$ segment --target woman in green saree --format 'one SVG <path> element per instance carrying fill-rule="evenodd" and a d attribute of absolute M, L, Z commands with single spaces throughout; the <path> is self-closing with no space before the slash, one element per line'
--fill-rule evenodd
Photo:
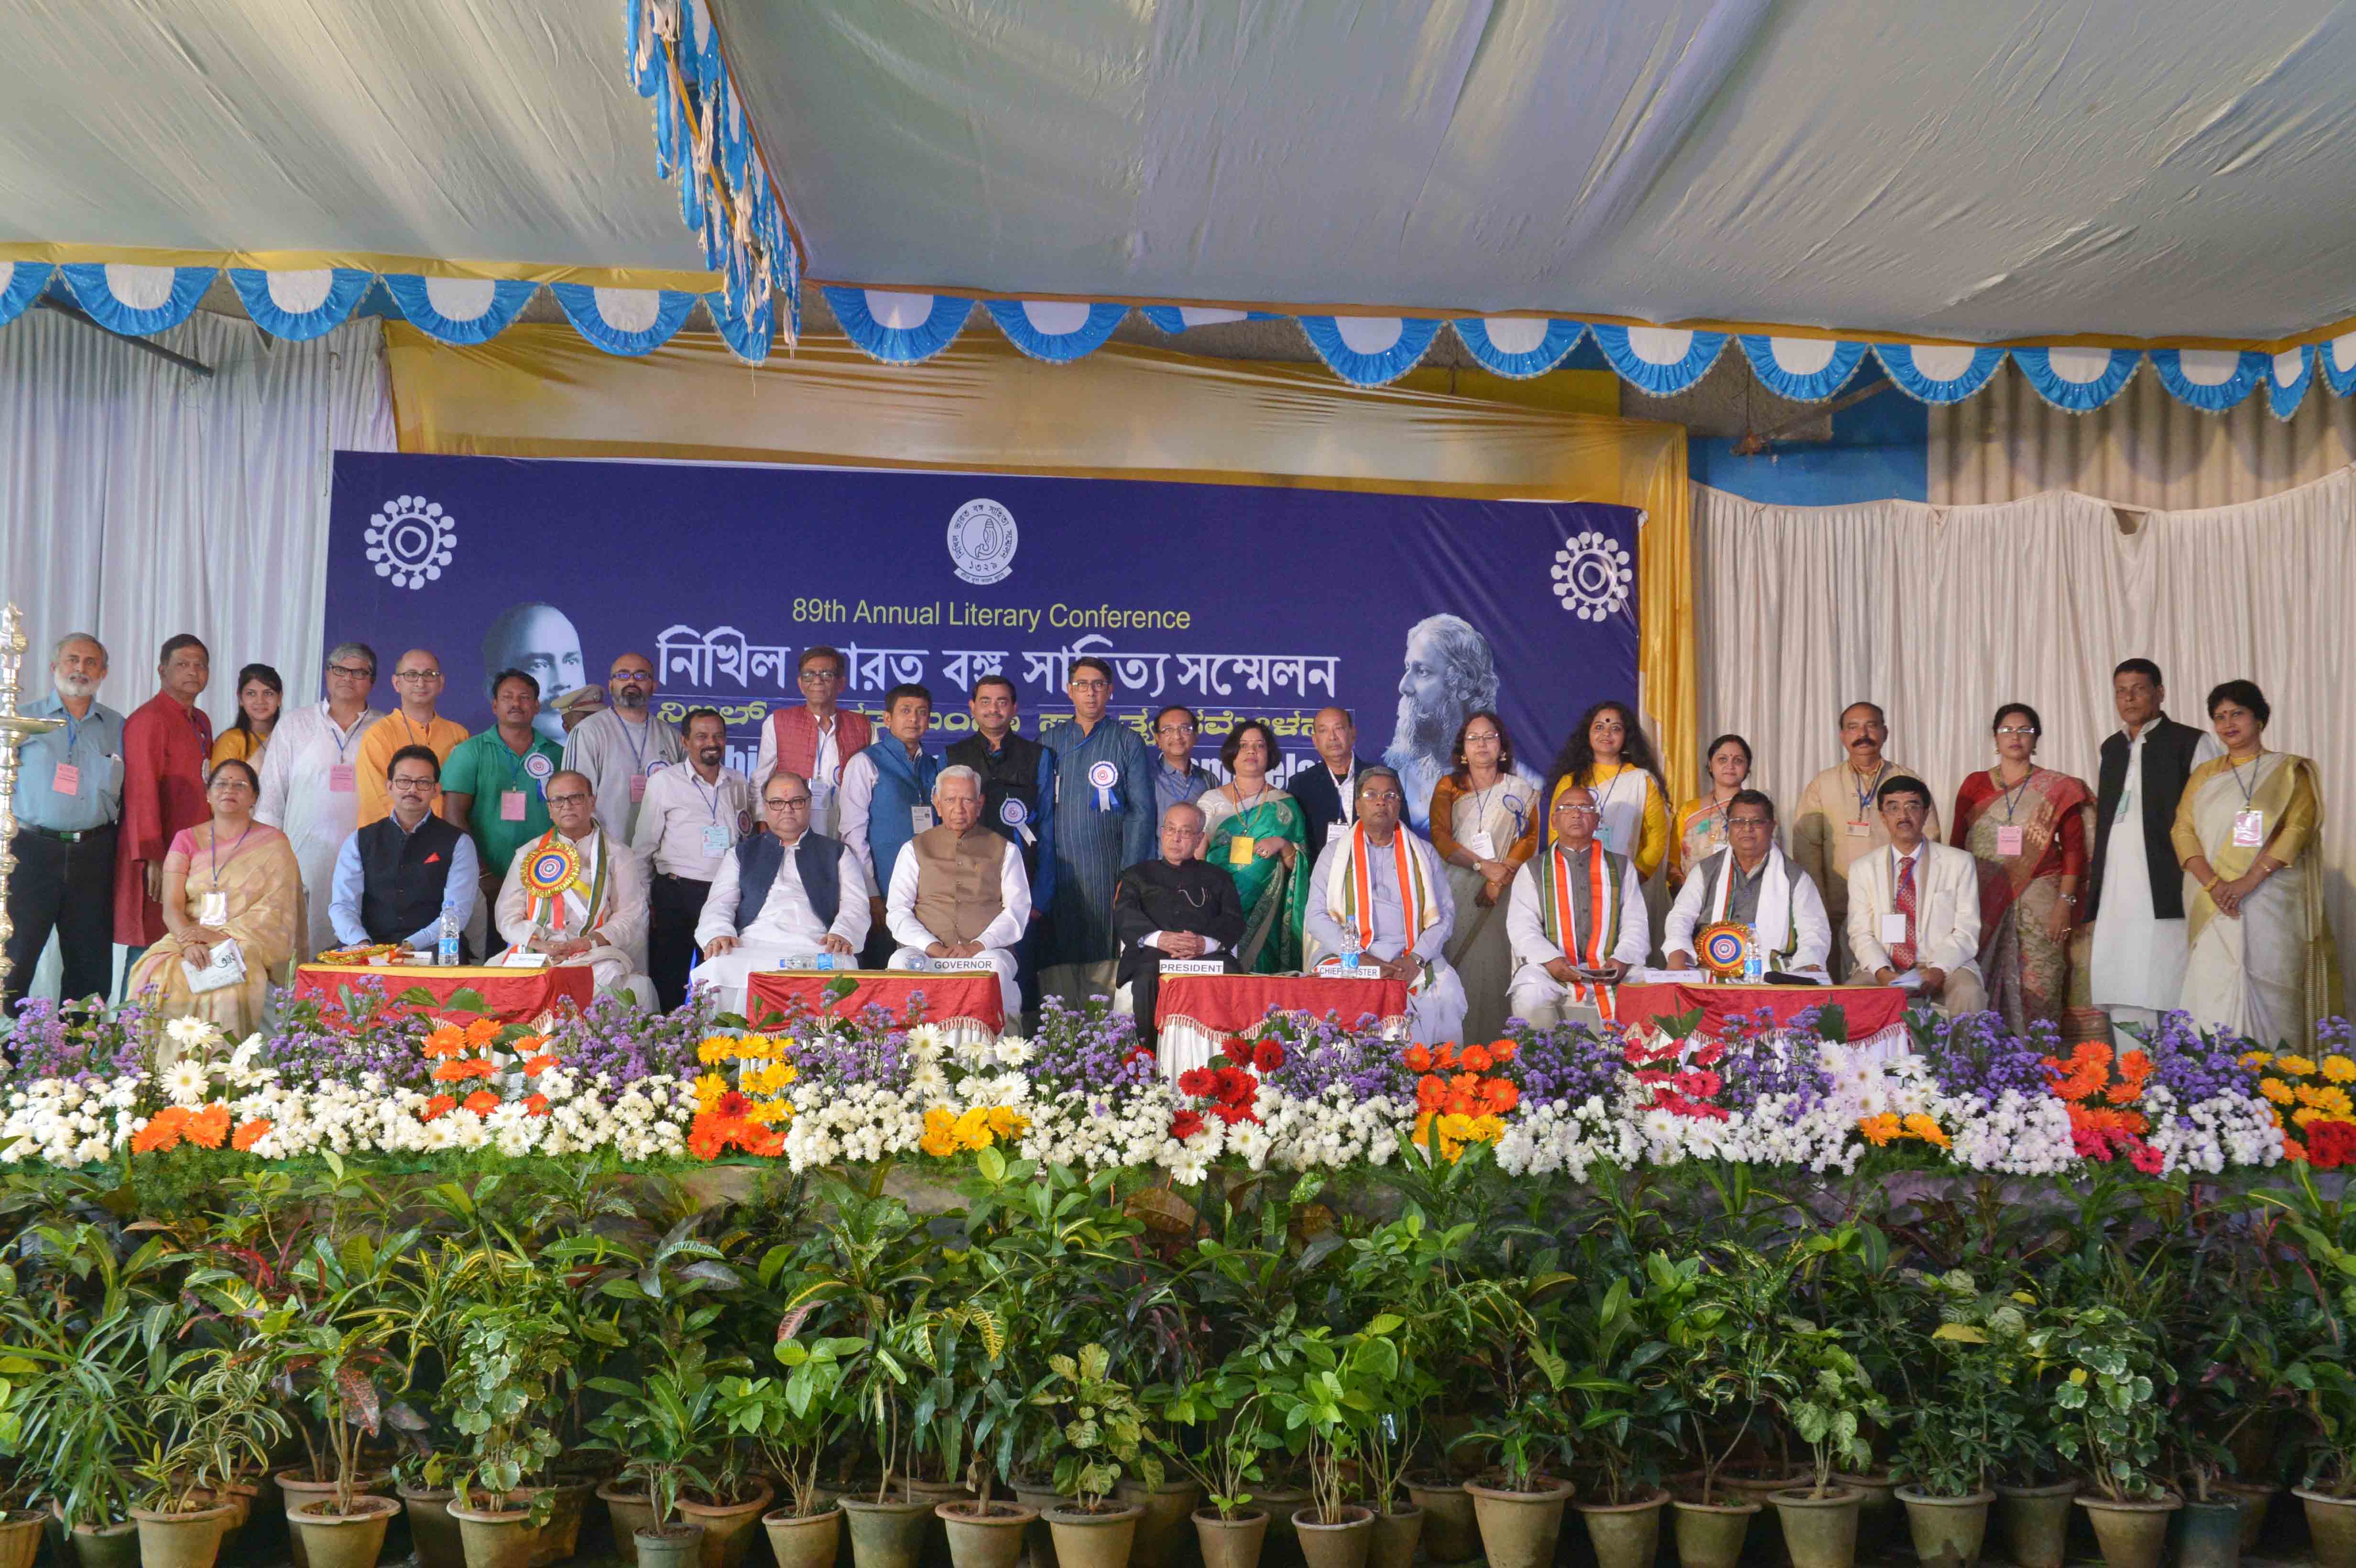
<path fill-rule="evenodd" d="M 1310 860 L 1306 853 L 1305 819 L 1300 805 L 1290 795 L 1269 784 L 1267 774 L 1278 753 L 1274 734 L 1263 721 L 1248 719 L 1235 727 L 1222 746 L 1221 760 L 1231 775 L 1228 783 L 1203 794 L 1195 803 L 1205 816 L 1205 859 L 1228 871 L 1247 915 L 1247 931 L 1236 953 L 1244 973 L 1291 973 L 1301 966 Z"/>

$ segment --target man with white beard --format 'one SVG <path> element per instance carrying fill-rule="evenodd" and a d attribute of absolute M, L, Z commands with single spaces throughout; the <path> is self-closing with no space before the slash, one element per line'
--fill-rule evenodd
<path fill-rule="evenodd" d="M 1419 622 L 1408 633 L 1395 734 L 1383 761 L 1398 771 L 1407 797 L 1408 822 L 1418 832 L 1429 834 L 1429 805 L 1438 781 L 1452 772 L 1454 739 L 1470 713 L 1496 709 L 1499 686 L 1493 656 L 1485 637 L 1459 616 L 1440 613 Z M 1513 773 L 1537 786 L 1538 777 L 1517 766 Z"/>
<path fill-rule="evenodd" d="M 59 640 L 52 659 L 53 695 L 28 706 L 28 715 L 60 720 L 59 728 L 25 741 L 12 806 L 17 827 L 8 846 L 16 866 L 6 893 L 8 968 L 0 1020 L 13 1019 L 16 1003 L 28 992 L 42 951 L 55 930 L 63 964 L 59 996 L 69 1000 L 109 993 L 112 961 L 112 891 L 123 788 L 123 715 L 93 699 L 109 667 L 106 650 L 92 635 L 76 632 Z"/>

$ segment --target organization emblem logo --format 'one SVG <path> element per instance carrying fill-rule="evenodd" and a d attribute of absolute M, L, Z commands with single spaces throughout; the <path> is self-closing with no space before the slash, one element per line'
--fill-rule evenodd
<path fill-rule="evenodd" d="M 395 588 L 416 590 L 437 578 L 453 559 L 456 539 L 455 520 L 439 505 L 421 496 L 402 495 L 385 502 L 370 518 L 364 531 L 367 554 L 377 576 L 389 578 Z"/>
<path fill-rule="evenodd" d="M 1019 531 L 1012 513 L 1000 503 L 987 498 L 974 498 L 957 509 L 947 527 L 947 542 L 957 577 L 969 583 L 987 586 L 1009 576 L 1019 542 Z"/>
<path fill-rule="evenodd" d="M 1601 622 L 1625 606 L 1633 592 L 1633 571 L 1630 552 L 1607 535 L 1590 530 L 1574 535 L 1556 553 L 1552 569 L 1553 589 L 1564 611 L 1574 613 L 1583 620 Z"/>

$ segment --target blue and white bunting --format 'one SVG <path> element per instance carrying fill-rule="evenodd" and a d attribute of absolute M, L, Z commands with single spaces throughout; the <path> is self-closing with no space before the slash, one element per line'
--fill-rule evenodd
<path fill-rule="evenodd" d="M 829 285 L 822 291 L 835 317 L 853 344 L 876 360 L 896 364 L 913 364 L 926 360 L 948 347 L 969 319 L 973 302 L 962 297 Z"/>
<path fill-rule="evenodd" d="M 2305 346 L 2268 356 L 2265 387 L 2269 410 L 2277 420 L 2287 421 L 2295 415 L 2315 379 L 2318 351 L 2315 346 Z"/>
<path fill-rule="evenodd" d="M 768 357 L 775 336 L 774 293 L 763 302 L 759 309 L 747 317 L 744 309 L 742 296 L 732 296 L 728 291 L 712 291 L 703 296 L 716 328 L 732 353 L 746 363 L 759 365 Z"/>
<path fill-rule="evenodd" d="M 1867 345 L 1858 342 L 1745 334 L 1739 339 L 1757 379 L 1769 390 L 1789 400 L 1809 402 L 1829 399 L 1847 383 L 1864 357 Z"/>
<path fill-rule="evenodd" d="M 2162 348 L 2150 351 L 2150 359 L 2165 389 L 2180 402 L 2203 411 L 2221 412 L 2233 408 L 2248 397 L 2268 373 L 2269 356 L 2254 350 L 2202 350 Z"/>
<path fill-rule="evenodd" d="M 345 268 L 274 271 L 232 267 L 229 275 L 252 320 L 273 336 L 301 342 L 325 335 L 348 319 L 367 292 L 375 276 L 368 270 Z"/>
<path fill-rule="evenodd" d="M 29 307 L 46 286 L 54 270 L 51 263 L 27 261 L 0 261 L 0 325 L 5 325 Z"/>
<path fill-rule="evenodd" d="M 688 291 L 614 289 L 571 283 L 556 283 L 550 287 L 567 317 L 582 336 L 608 354 L 629 357 L 647 355 L 669 341 L 681 328 L 697 298 Z"/>
<path fill-rule="evenodd" d="M 2127 385 L 2142 357 L 2140 351 L 2094 347 L 2031 347 L 2011 349 L 2012 357 L 2033 389 L 2047 403 L 2069 411 L 2087 411 L 2105 406 Z"/>
<path fill-rule="evenodd" d="M 1639 390 L 1656 397 L 1680 393 L 1702 380 L 1726 345 L 1728 334 L 1675 328 L 1595 324 L 1591 329 L 1598 346 L 1613 369 Z"/>
<path fill-rule="evenodd" d="M 2340 336 L 2317 347 L 2317 365 L 2327 384 L 2335 394 L 2345 397 L 2356 393 L 2356 332 Z"/>
<path fill-rule="evenodd" d="M 383 282 L 405 319 L 437 340 L 462 346 L 480 344 L 506 330 L 541 286 L 529 281 L 430 277 L 410 274 L 384 274 Z"/>
<path fill-rule="evenodd" d="M 1023 355 L 1050 363 L 1069 363 L 1102 347 L 1128 313 L 1129 306 L 1115 304 L 1032 300 L 992 300 L 985 302 L 988 311 L 1003 334 Z"/>
<path fill-rule="evenodd" d="M 1586 330 L 1585 323 L 1568 319 L 1512 315 L 1459 318 L 1451 322 L 1456 336 L 1478 364 L 1494 373 L 1512 379 L 1529 379 L 1557 368 L 1577 347 Z"/>
<path fill-rule="evenodd" d="M 1313 350 L 1335 374 L 1353 384 L 1366 387 L 1385 385 L 1414 368 L 1430 347 L 1440 325 L 1439 318 L 1405 317 L 1304 315 L 1297 318 Z"/>
<path fill-rule="evenodd" d="M 1176 336 L 1192 327 L 1245 321 L 1282 319 L 1278 313 L 1211 307 L 1155 305 L 1141 307 L 1141 313 L 1153 326 L 1166 334 Z"/>
<path fill-rule="evenodd" d="M 1886 343 L 1873 345 L 1873 353 L 1894 385 L 1908 395 L 1928 404 L 1944 405 L 1957 402 L 1977 392 L 2003 364 L 2007 351 L 1997 348 L 1958 346 Z"/>
<path fill-rule="evenodd" d="M 144 336 L 166 330 L 182 323 L 193 312 L 220 271 L 213 267 L 163 267 L 118 263 L 70 263 L 59 269 L 83 311 L 102 325 L 120 334 Z"/>

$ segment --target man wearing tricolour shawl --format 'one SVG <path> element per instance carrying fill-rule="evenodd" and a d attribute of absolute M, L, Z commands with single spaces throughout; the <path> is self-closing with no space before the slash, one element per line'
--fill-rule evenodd
<path fill-rule="evenodd" d="M 1647 957 L 1649 934 L 1641 881 L 1633 860 L 1605 849 L 1594 836 L 1599 816 L 1592 790 L 1572 783 L 1559 791 L 1553 804 L 1554 848 L 1517 869 L 1509 897 L 1505 926 L 1515 965 L 1508 993 L 1512 1013 L 1543 1029 L 1565 1022 L 1598 1023 L 1616 1019 L 1616 982 Z M 1588 974 L 1609 970 L 1611 980 L 1590 979 Z"/>
<path fill-rule="evenodd" d="M 1355 825 L 1323 849 L 1312 875 L 1306 923 L 1308 944 L 1319 969 L 1331 969 L 1351 950 L 1360 954 L 1360 965 L 1408 982 L 1408 1021 L 1409 1039 L 1427 1045 L 1458 1040 L 1467 1004 L 1461 981 L 1442 955 L 1453 923 L 1453 902 L 1440 860 L 1429 844 L 1400 824 L 1407 800 L 1398 773 L 1385 766 L 1363 769 L 1356 778 Z"/>

